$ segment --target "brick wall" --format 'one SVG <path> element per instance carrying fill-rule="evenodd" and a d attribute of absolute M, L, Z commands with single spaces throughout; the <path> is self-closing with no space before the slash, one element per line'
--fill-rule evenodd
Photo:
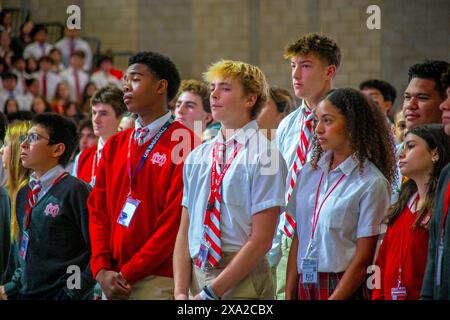
<path fill-rule="evenodd" d="M 82 33 L 100 38 L 102 42 L 102 48 L 121 51 L 154 50 L 169 55 L 178 66 L 183 78 L 199 78 L 209 64 L 221 58 L 240 59 L 259 65 L 266 74 L 270 83 L 291 89 L 289 63 L 283 59 L 283 49 L 287 43 L 302 34 L 313 31 L 323 32 L 336 39 L 342 50 L 343 62 L 335 81 L 336 86 L 357 86 L 360 81 L 370 77 L 382 78 L 393 83 L 401 95 L 406 85 L 406 74 L 408 66 L 427 58 L 450 60 L 450 41 L 448 35 L 450 28 L 450 2 L 446 0 L 417 0 L 413 2 L 405 0 L 186 0 L 97 0 L 93 1 L 79 0 L 12 0 L 3 2 L 3 6 L 24 6 L 31 10 L 33 19 L 37 21 L 66 21 L 66 9 L 69 4 L 79 4 L 82 10 Z M 382 24 L 380 30 L 368 30 L 366 26 L 366 7 L 374 3 L 381 7 Z M 123 67 L 127 64 L 126 59 L 117 62 Z"/>

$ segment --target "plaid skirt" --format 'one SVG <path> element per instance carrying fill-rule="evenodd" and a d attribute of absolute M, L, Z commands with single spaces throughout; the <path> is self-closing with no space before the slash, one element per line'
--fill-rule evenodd
<path fill-rule="evenodd" d="M 318 273 L 318 284 L 303 284 L 302 273 L 299 274 L 298 295 L 298 300 L 327 300 L 332 294 L 336 288 L 339 282 L 343 278 L 344 272 L 340 273 Z M 361 286 L 354 294 L 351 299 L 360 300 L 364 299 L 364 297 Z"/>

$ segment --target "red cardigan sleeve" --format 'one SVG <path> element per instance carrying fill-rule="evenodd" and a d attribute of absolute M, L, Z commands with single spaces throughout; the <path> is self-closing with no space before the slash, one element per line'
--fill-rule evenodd
<path fill-rule="evenodd" d="M 97 170 L 97 176 L 95 185 L 88 199 L 89 219 L 89 230 L 91 242 L 92 255 L 91 258 L 91 267 L 94 278 L 96 278 L 98 272 L 103 269 L 111 270 L 112 252 L 110 246 L 110 220 L 106 211 L 107 206 L 105 170 L 104 163 L 106 162 L 104 149 Z"/>

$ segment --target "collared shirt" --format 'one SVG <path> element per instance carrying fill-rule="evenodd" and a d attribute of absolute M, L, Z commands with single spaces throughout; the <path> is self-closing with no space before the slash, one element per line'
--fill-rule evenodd
<path fill-rule="evenodd" d="M 276 140 L 277 146 L 285 161 L 288 169 L 288 173 L 286 181 L 286 190 L 288 190 L 291 176 L 296 155 L 296 151 L 300 140 L 300 133 L 306 119 L 306 111 L 309 110 L 304 99 L 298 108 L 283 119 L 281 123 L 280 123 L 276 132 Z M 279 218 L 277 230 L 273 240 L 272 248 L 267 255 L 270 266 L 276 266 L 281 258 L 281 242 L 284 231 L 283 228 L 286 223 L 285 215 L 283 213 Z M 311 153 L 308 151 L 307 159 L 311 159 Z M 314 135 L 314 130 L 310 136 L 311 141 Z M 288 197 L 286 193 L 284 197 Z M 309 149 L 311 148 L 311 143 L 310 144 Z"/>
<path fill-rule="evenodd" d="M 299 273 L 301 259 L 306 257 L 312 231 L 312 224 L 316 194 L 322 174 L 323 178 L 318 194 L 317 209 L 322 205 L 315 232 L 308 255 L 309 258 L 318 258 L 318 272 L 342 272 L 346 270 L 354 256 L 356 251 L 356 242 L 358 238 L 374 236 L 382 233 L 382 221 L 390 203 L 390 184 L 372 162 L 366 161 L 361 172 L 356 162 L 351 156 L 333 170 L 329 171 L 331 152 L 326 152 L 318 162 L 318 168 L 314 170 L 309 161 L 302 169 L 299 175 L 300 182 L 294 190 L 292 200 L 288 206 L 288 210 L 295 213 L 297 224 L 297 233 L 299 241 L 297 260 Z M 328 194 L 342 176 L 342 174 L 346 175 L 323 203 L 325 195 Z"/>
<path fill-rule="evenodd" d="M 57 165 L 51 169 L 46 172 L 40 179 L 38 179 L 35 172 L 33 172 L 30 176 L 30 181 L 33 180 L 39 180 L 41 184 L 41 190 L 38 195 L 37 201 L 36 202 L 41 200 L 50 189 L 51 188 L 53 183 L 62 173 L 66 171 L 61 165 Z"/>
<path fill-rule="evenodd" d="M 71 175 L 75 177 L 78 177 L 78 173 L 79 159 L 82 152 L 80 151 L 76 156 L 73 162 L 73 167 L 71 171 Z M 103 143 L 101 138 L 99 138 L 97 144 L 97 149 L 96 154 L 97 152 L 97 163 L 99 163 L 101 156 L 101 152 L 104 146 L 104 143 Z"/>
<path fill-rule="evenodd" d="M 48 71 L 46 75 L 46 97 L 45 97 L 50 103 L 54 99 L 58 83 L 62 81 L 62 78 L 57 74 L 52 71 Z M 38 79 L 40 86 L 40 92 L 39 90 L 40 95 L 43 95 L 43 85 L 42 81 L 44 74 L 45 73 L 41 70 L 33 74 L 32 77 Z"/>
<path fill-rule="evenodd" d="M 77 92 L 76 81 L 74 74 L 74 68 L 70 67 L 60 72 L 60 76 L 68 82 L 71 94 L 71 98 L 74 102 L 78 100 Z M 87 84 L 88 84 L 89 80 L 89 76 L 85 71 L 81 70 L 77 70 L 78 76 L 80 94 L 82 95 L 84 89 Z"/>
<path fill-rule="evenodd" d="M 82 50 L 85 54 L 85 63 L 83 69 L 86 71 L 90 71 L 92 66 L 92 51 L 88 43 L 84 40 L 80 38 L 73 39 L 74 51 Z M 66 67 L 69 66 L 69 62 L 71 53 L 71 38 L 65 37 L 58 41 L 54 46 L 59 49 L 62 54 L 63 62 Z"/>
<path fill-rule="evenodd" d="M 252 216 L 266 209 L 284 205 L 285 182 L 287 173 L 287 169 L 283 160 L 275 146 L 259 131 L 256 121 L 251 121 L 226 141 L 226 161 L 230 158 L 233 152 L 234 139 L 242 146 L 224 177 L 222 184 L 221 223 L 221 243 L 223 252 L 237 252 L 249 239 L 252 229 Z M 182 205 L 188 209 L 190 222 L 188 234 L 190 255 L 193 258 L 198 254 L 203 233 L 204 217 L 210 193 L 210 180 L 213 157 L 212 153 L 214 144 L 225 141 L 221 130 L 214 139 L 205 142 L 190 153 L 185 162 L 183 170 L 183 179 L 184 185 Z"/>
<path fill-rule="evenodd" d="M 306 100 L 302 100 L 302 103 L 298 109 L 294 111 L 285 118 L 281 122 L 276 132 L 276 138 L 277 146 L 279 150 L 286 162 L 288 169 L 291 170 L 293 166 L 296 155 L 296 151 L 300 140 L 300 133 L 306 119 L 306 111 L 310 109 L 306 105 Z M 311 141 L 315 133 L 313 131 L 310 137 Z M 311 152 L 308 152 L 308 161 L 311 156 Z"/>
<path fill-rule="evenodd" d="M 46 54 L 47 56 L 53 47 L 50 43 L 46 43 L 42 46 L 38 43 L 37 42 L 33 42 L 25 47 L 23 55 L 24 59 L 28 59 L 28 58 L 32 57 L 37 61 L 43 56 L 45 51 L 45 56 Z"/>
<path fill-rule="evenodd" d="M 149 141 L 152 137 L 156 135 L 157 133 L 166 122 L 170 119 L 171 115 L 172 115 L 170 111 L 169 110 L 166 114 L 155 120 L 151 123 L 148 125 L 144 127 L 140 121 L 138 117 L 135 121 L 135 126 L 134 139 L 137 139 L 138 133 L 138 129 L 142 128 L 146 128 L 150 131 L 149 132 L 144 139 L 142 144 L 144 144 Z"/>

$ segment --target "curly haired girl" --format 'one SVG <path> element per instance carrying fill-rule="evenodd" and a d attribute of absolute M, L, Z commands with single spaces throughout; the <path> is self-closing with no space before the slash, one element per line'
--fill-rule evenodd
<path fill-rule="evenodd" d="M 295 212 L 297 224 L 296 234 L 293 240 L 288 262 L 286 293 L 286 298 L 306 300 L 362 298 L 362 285 L 365 279 L 367 267 L 372 263 L 376 247 L 378 236 L 382 231 L 382 220 L 389 206 L 391 184 L 395 175 L 395 166 L 394 145 L 385 118 L 379 108 L 359 91 L 352 89 L 337 89 L 329 92 L 317 107 L 315 116 L 316 122 L 311 161 L 304 166 L 300 172 L 293 199 L 288 205 L 288 212 Z"/>

